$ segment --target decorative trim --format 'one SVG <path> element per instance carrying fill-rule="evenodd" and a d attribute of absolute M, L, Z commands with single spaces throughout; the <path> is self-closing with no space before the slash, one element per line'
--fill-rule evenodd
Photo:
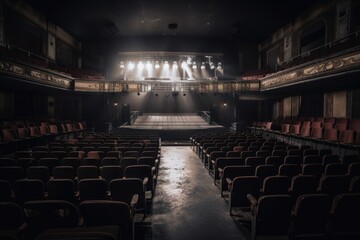
<path fill-rule="evenodd" d="M 360 53 L 356 52 L 344 56 L 336 57 L 329 59 L 323 62 L 309 65 L 309 66 L 294 70 L 286 70 L 272 75 L 264 78 L 260 80 L 260 91 L 264 90 L 268 90 L 274 88 L 282 87 L 290 84 L 299 83 L 304 80 L 317 77 L 335 73 L 345 71 L 352 69 L 359 68 L 360 64 Z"/>
<path fill-rule="evenodd" d="M 0 72 L 15 76 L 19 78 L 26 78 L 26 80 L 30 80 L 34 82 L 53 86 L 60 87 L 66 89 L 70 89 L 71 85 L 72 79 L 67 79 L 63 77 L 57 76 L 54 74 L 49 73 L 44 71 L 34 69 L 29 67 L 25 67 L 19 64 L 11 63 L 6 61 L 2 59 L 0 59 Z"/>

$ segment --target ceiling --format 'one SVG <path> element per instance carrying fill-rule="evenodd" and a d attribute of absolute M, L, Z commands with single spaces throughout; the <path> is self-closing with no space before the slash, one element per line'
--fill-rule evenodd
<path fill-rule="evenodd" d="M 102 40 L 128 36 L 142 37 L 149 36 L 216 37 L 234 39 L 244 42 L 261 42 L 281 27 L 291 22 L 294 18 L 314 4 L 317 0 L 199 0 L 195 1 L 186 0 L 107 0 L 23 0 L 44 15 L 51 21 L 60 26 L 80 41 L 93 40 Z"/>

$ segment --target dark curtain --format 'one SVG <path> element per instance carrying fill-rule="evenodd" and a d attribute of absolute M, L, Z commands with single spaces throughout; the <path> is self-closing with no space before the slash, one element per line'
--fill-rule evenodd
<path fill-rule="evenodd" d="M 324 104 L 324 95 L 322 94 L 318 94 L 314 95 L 302 95 L 301 98 L 301 104 L 299 113 L 299 117 L 323 117 L 324 113 L 323 114 Z"/>

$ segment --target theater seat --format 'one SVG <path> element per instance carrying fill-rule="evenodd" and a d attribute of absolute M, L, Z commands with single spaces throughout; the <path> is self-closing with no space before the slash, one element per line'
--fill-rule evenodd
<path fill-rule="evenodd" d="M 292 223 L 290 233 L 291 238 L 298 237 L 307 237 L 309 238 L 319 236 L 324 236 L 325 234 L 329 212 L 331 207 L 332 199 L 329 195 L 325 194 L 304 194 L 299 197 L 296 202 L 294 209 L 292 213 Z"/>
<path fill-rule="evenodd" d="M 257 239 L 257 236 L 261 235 L 264 236 L 284 236 L 288 235 L 288 233 L 291 221 L 291 199 L 289 195 L 272 195 L 262 196 L 257 201 L 257 197 L 249 193 L 247 196 L 249 202 L 251 203 L 252 221 L 251 235 L 253 240 Z"/>

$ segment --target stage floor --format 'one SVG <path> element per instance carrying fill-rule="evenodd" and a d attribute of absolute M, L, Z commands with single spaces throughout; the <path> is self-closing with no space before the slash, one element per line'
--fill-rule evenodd
<path fill-rule="evenodd" d="M 149 113 L 147 114 L 140 115 L 132 125 L 128 125 L 122 126 L 119 128 L 132 129 L 157 130 L 195 130 L 219 128 L 224 128 L 220 125 L 210 125 L 202 118 L 196 114 L 171 114 Z"/>

